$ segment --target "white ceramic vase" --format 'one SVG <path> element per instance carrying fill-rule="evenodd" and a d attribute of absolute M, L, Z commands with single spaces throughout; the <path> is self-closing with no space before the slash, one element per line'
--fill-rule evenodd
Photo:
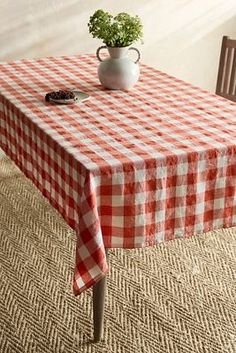
<path fill-rule="evenodd" d="M 98 69 L 98 76 L 100 81 L 103 86 L 110 89 L 119 90 L 123 90 L 132 88 L 138 80 L 140 71 L 139 68 L 140 53 L 138 49 L 133 47 L 112 47 L 102 46 L 97 49 L 97 57 L 100 62 Z M 109 51 L 110 57 L 102 60 L 100 56 L 100 50 L 105 48 Z M 127 54 L 131 50 L 137 51 L 138 57 L 135 62 L 129 58 Z"/>

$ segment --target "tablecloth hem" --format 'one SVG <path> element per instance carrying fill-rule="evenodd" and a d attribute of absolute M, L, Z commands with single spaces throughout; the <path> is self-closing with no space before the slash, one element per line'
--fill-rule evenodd
<path fill-rule="evenodd" d="M 143 248 L 147 247 L 156 246 L 162 243 L 167 241 L 180 240 L 186 240 L 186 238 L 189 238 L 193 236 L 199 236 L 204 234 L 208 232 L 217 231 L 217 230 L 231 228 L 236 227 L 236 222 L 234 222 L 229 225 L 227 225 L 216 227 L 211 227 L 207 228 L 203 231 L 194 233 L 190 232 L 185 233 L 185 236 L 183 236 L 177 237 L 176 235 L 169 239 L 157 240 L 148 240 L 144 242 L 134 244 L 131 240 L 130 244 L 126 242 L 126 244 L 121 246 L 122 245 L 114 244 L 110 245 L 105 243 L 104 246 L 108 249 L 120 249 L 128 249 Z"/>
<path fill-rule="evenodd" d="M 97 283 L 103 278 L 107 275 L 108 271 L 108 265 L 106 269 L 105 269 L 100 273 L 88 282 L 86 282 L 86 283 L 83 287 L 79 288 L 76 283 L 76 279 L 74 279 L 73 288 L 73 292 L 75 296 L 81 295 L 80 294 L 96 284 Z"/>

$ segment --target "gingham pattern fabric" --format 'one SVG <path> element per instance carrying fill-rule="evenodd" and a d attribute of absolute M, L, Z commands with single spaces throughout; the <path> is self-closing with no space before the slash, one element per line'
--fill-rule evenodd
<path fill-rule="evenodd" d="M 141 77 L 135 88 L 129 91 L 111 91 L 103 89 L 99 84 L 96 71 L 98 64 L 93 55 L 18 61 L 0 64 L 0 145 L 7 154 L 36 185 L 77 233 L 76 262 L 74 280 L 74 293 L 78 294 L 98 281 L 107 272 L 107 266 L 104 247 L 132 248 L 153 245 L 162 241 L 188 236 L 214 229 L 236 225 L 236 104 L 197 88 L 145 65 L 141 65 Z M 44 101 L 45 92 L 64 88 L 69 89 L 75 88 L 90 93 L 89 101 L 66 106 L 53 105 Z"/>

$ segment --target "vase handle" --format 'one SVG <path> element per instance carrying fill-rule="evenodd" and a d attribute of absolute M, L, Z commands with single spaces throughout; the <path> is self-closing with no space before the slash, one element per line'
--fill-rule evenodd
<path fill-rule="evenodd" d="M 99 52 L 100 54 L 100 50 L 107 48 L 107 46 L 101 46 L 97 49 L 96 54 L 96 55 L 99 61 L 102 62 L 103 61 L 100 57 Z"/>
<path fill-rule="evenodd" d="M 130 47 L 129 50 L 133 50 L 137 52 L 138 56 L 137 61 L 136 59 L 135 63 L 136 65 L 139 61 L 141 57 L 141 55 L 138 49 L 134 47 Z"/>

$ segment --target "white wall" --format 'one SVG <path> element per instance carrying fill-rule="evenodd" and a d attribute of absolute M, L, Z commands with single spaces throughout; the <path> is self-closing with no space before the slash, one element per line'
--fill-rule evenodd
<path fill-rule="evenodd" d="M 139 47 L 142 52 L 142 60 L 147 63 L 202 87 L 214 91 L 222 35 L 226 34 L 236 38 L 236 0 L 137 0 L 133 1 L 121 0 L 117 1 L 77 0 L 0 0 L 0 60 L 4 61 L 26 57 L 33 57 L 90 52 L 95 52 L 100 42 L 92 38 L 88 32 L 87 24 L 89 17 L 96 9 L 101 8 L 111 11 L 115 14 L 122 11 L 140 15 L 144 23 L 145 35 L 145 44 Z"/>

